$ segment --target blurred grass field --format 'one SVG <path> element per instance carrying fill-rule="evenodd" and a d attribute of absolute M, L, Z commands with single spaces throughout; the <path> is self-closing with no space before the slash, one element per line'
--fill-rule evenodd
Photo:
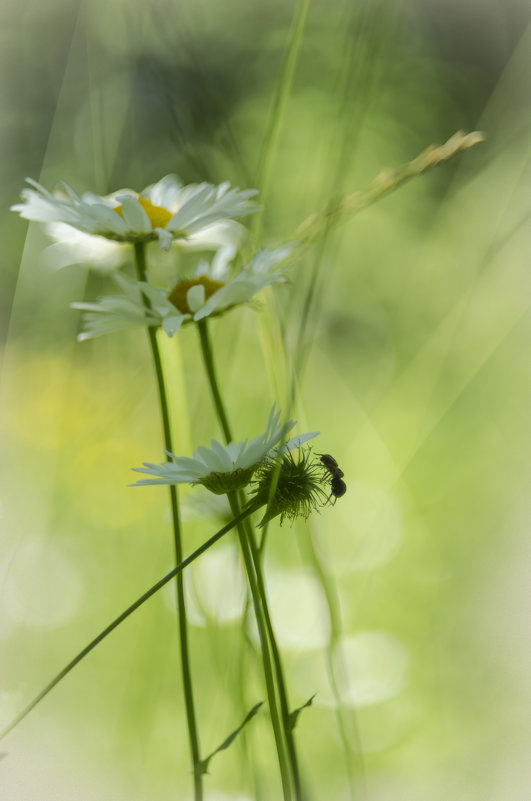
<path fill-rule="evenodd" d="M 107 291 L 110 279 L 78 265 L 56 272 L 46 261 L 44 232 L 9 212 L 28 174 L 49 187 L 63 179 L 79 191 L 109 192 L 125 185 L 138 189 L 172 171 L 187 182 L 206 180 L 253 188 L 267 152 L 272 161 L 264 201 L 262 244 L 290 241 L 298 224 L 333 198 L 362 188 L 384 167 L 395 167 L 460 129 L 485 131 L 486 142 L 410 183 L 328 234 L 290 271 L 290 283 L 265 294 L 258 309 L 238 309 L 211 324 L 219 372 L 238 440 L 261 433 L 273 400 L 285 405 L 305 295 L 316 274 L 294 414 L 300 431 L 321 430 L 314 449 L 335 455 L 346 475 L 348 494 L 307 521 L 270 527 L 265 572 L 294 707 L 317 695 L 297 724 L 302 770 L 312 799 L 387 801 L 528 801 L 530 781 L 530 474 L 529 269 L 530 255 L 530 8 L 523 3 L 383 2 L 311 2 L 275 151 L 264 144 L 296 4 L 224 2 L 31 2 L 23 7 L 4 1 L 1 218 L 2 301 L 0 633 L 1 644 L 0 719 L 5 724 L 94 634 L 172 566 L 169 514 L 164 488 L 130 488 L 133 465 L 162 459 L 156 395 L 145 334 L 137 330 L 76 344 L 79 316 L 68 304 Z M 7 801 L 173 801 L 192 797 L 171 594 L 160 593 L 100 646 L 3 742 L 0 785 Z M 257 655 L 241 646 L 242 582 L 233 540 L 227 539 L 187 576 L 192 622 L 191 644 L 203 750 L 211 752 L 264 694 Z M 279 797 L 273 749 L 266 716 L 260 712 L 237 741 L 214 759 L 205 783 L 207 801 L 269 801 Z M 183 454 L 219 435 L 201 368 L 197 336 L 190 327 L 163 346 L 169 363 L 176 453 Z M 198 488 L 184 490 L 187 554 L 217 529 L 222 514 Z M 328 669 L 334 665 L 351 756 L 346 758 Z"/>

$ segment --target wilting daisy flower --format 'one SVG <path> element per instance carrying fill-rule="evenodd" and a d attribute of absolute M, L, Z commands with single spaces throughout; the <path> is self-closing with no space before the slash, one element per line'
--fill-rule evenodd
<path fill-rule="evenodd" d="M 240 489 L 248 485 L 253 474 L 274 450 L 274 454 L 285 453 L 316 436 L 319 432 L 313 432 L 300 435 L 281 444 L 288 432 L 295 426 L 296 422 L 291 420 L 279 425 L 280 411 L 275 411 L 275 403 L 270 412 L 265 433 L 256 437 L 250 442 L 230 443 L 226 446 L 212 439 L 209 447 L 200 447 L 195 450 L 192 458 L 176 456 L 168 451 L 164 451 L 171 460 L 159 465 L 144 462 L 142 467 L 133 470 L 155 477 L 136 482 L 135 486 L 143 485 L 174 484 L 186 483 L 201 484 L 215 494 L 223 494 Z"/>
<path fill-rule="evenodd" d="M 229 278 L 229 262 L 235 253 L 232 247 L 221 248 L 210 264 L 203 262 L 196 269 L 194 277 L 178 280 L 169 292 L 153 287 L 149 283 L 137 281 L 118 274 L 114 276 L 123 294 L 105 296 L 93 303 L 73 303 L 73 307 L 84 311 L 82 330 L 77 339 L 82 340 L 119 330 L 140 326 L 161 326 L 168 336 L 173 336 L 184 323 L 197 322 L 209 316 L 216 316 L 238 305 L 248 302 L 261 290 L 274 283 L 282 280 L 286 268 L 274 269 L 289 256 L 293 246 L 289 245 L 272 251 L 266 250 L 261 251 L 233 277 Z"/>
<path fill-rule="evenodd" d="M 251 200 L 257 190 L 230 189 L 228 183 L 214 185 L 206 183 L 182 186 L 175 176 L 169 175 L 145 189 L 139 194 L 128 189 L 120 190 L 105 197 L 89 193 L 79 196 L 65 182 L 61 186 L 61 190 L 51 193 L 32 179 L 27 179 L 32 188 L 22 190 L 23 202 L 11 208 L 26 219 L 48 223 L 63 222 L 87 234 L 102 236 L 113 241 L 135 243 L 158 240 L 160 247 L 167 250 L 175 239 L 186 240 L 221 221 L 233 220 L 254 211 L 256 207 Z"/>

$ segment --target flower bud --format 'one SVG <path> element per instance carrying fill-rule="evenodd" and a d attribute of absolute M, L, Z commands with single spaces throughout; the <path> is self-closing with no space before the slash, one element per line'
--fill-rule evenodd
<path fill-rule="evenodd" d="M 258 506 L 267 505 L 266 513 L 258 525 L 263 526 L 276 516 L 281 515 L 281 525 L 285 518 L 294 519 L 301 516 L 307 519 L 312 512 L 327 502 L 327 493 L 322 489 L 323 473 L 319 464 L 311 460 L 311 449 L 299 449 L 296 455 L 290 451 L 267 460 L 257 468 L 253 482 L 255 492 L 249 504 Z"/>

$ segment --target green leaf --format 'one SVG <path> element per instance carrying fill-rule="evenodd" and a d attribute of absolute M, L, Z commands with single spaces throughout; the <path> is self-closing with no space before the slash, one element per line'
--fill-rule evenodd
<path fill-rule="evenodd" d="M 207 757 L 199 762 L 198 767 L 201 774 L 207 774 L 209 763 L 213 756 L 219 752 L 228 748 L 242 729 L 256 714 L 264 702 L 262 701 L 253 706 L 252 708 L 246 716 L 241 724 Z"/>
<path fill-rule="evenodd" d="M 315 697 L 317 696 L 315 692 L 305 703 L 291 712 L 289 716 L 289 725 L 291 730 L 293 730 L 297 723 L 299 715 L 304 708 L 311 706 Z"/>

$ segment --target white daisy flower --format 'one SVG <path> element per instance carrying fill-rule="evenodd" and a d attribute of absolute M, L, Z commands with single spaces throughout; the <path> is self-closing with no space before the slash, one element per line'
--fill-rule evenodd
<path fill-rule="evenodd" d="M 195 450 L 192 458 L 176 456 L 168 451 L 164 451 L 171 461 L 158 465 L 144 462 L 142 467 L 133 470 L 155 477 L 138 481 L 134 486 L 149 485 L 162 485 L 186 483 L 201 484 L 216 494 L 222 494 L 240 489 L 248 485 L 253 474 L 269 455 L 275 456 L 289 451 L 316 436 L 320 432 L 311 432 L 294 437 L 275 448 L 295 425 L 295 421 L 291 420 L 279 425 L 280 411 L 275 411 L 274 403 L 268 418 L 266 431 L 249 442 L 231 443 L 225 446 L 215 440 L 211 440 L 210 448 L 200 447 Z"/>
<path fill-rule="evenodd" d="M 82 330 L 77 339 L 84 340 L 114 331 L 139 326 L 161 326 L 170 338 L 177 332 L 183 323 L 197 322 L 209 316 L 216 316 L 238 305 L 248 302 L 261 290 L 275 282 L 282 281 L 285 268 L 273 269 L 290 255 L 293 246 L 289 245 L 272 251 L 265 250 L 260 252 L 232 278 L 228 278 L 230 260 L 234 255 L 234 248 L 230 245 L 218 251 L 211 264 L 203 262 L 196 269 L 194 277 L 179 280 L 169 292 L 153 287 L 149 283 L 136 281 L 119 274 L 114 277 L 124 294 L 105 296 L 93 303 L 73 303 L 73 307 L 84 311 Z M 147 298 L 150 308 L 146 309 L 144 298 Z"/>
<path fill-rule="evenodd" d="M 115 241 L 81 231 L 66 223 L 52 222 L 45 225 L 46 234 L 54 241 L 44 252 L 44 258 L 47 265 L 54 269 L 61 269 L 67 266 L 80 264 L 99 271 L 109 272 L 121 267 L 132 257 L 129 243 Z M 206 227 L 182 240 L 174 240 L 173 246 L 185 251 L 216 251 L 229 245 L 238 250 L 247 232 L 243 225 L 233 220 L 223 220 Z"/>
<path fill-rule="evenodd" d="M 170 175 L 149 186 L 139 194 L 127 188 L 103 197 L 89 193 L 79 196 L 64 182 L 60 190 L 52 194 L 32 179 L 26 179 L 33 188 L 22 190 L 23 202 L 11 208 L 26 219 L 47 223 L 60 222 L 65 223 L 84 233 L 101 236 L 114 241 L 134 243 L 158 240 L 160 247 L 167 250 L 175 239 L 187 240 L 194 235 L 213 235 L 212 226 L 238 218 L 257 209 L 251 199 L 257 192 L 253 190 L 230 189 L 230 184 L 224 183 L 216 186 L 206 183 L 182 186 L 175 176 Z"/>
<path fill-rule="evenodd" d="M 43 256 L 46 265 L 54 269 L 60 269 L 71 265 L 82 264 L 99 271 L 108 272 L 115 270 L 125 264 L 131 256 L 130 244 L 110 240 L 103 237 L 88 234 L 66 223 L 60 222 L 52 222 L 45 225 L 45 232 L 54 242 L 45 249 Z"/>
<path fill-rule="evenodd" d="M 83 311 L 82 331 L 78 334 L 77 341 L 82 341 L 113 332 L 141 326 L 162 326 L 167 335 L 171 337 L 176 333 L 186 318 L 167 299 L 167 292 L 156 288 L 147 283 L 134 280 L 122 274 L 117 273 L 112 276 L 122 291 L 121 295 L 104 296 L 94 303 L 86 302 L 71 303 L 71 307 Z M 146 298 L 149 306 L 144 302 Z"/>
<path fill-rule="evenodd" d="M 199 265 L 193 278 L 179 280 L 169 293 L 168 300 L 184 314 L 189 314 L 195 322 L 209 316 L 219 314 L 235 306 L 248 302 L 261 290 L 274 283 L 282 280 L 286 268 L 274 269 L 278 264 L 286 259 L 291 252 L 293 245 L 288 245 L 274 250 L 262 250 L 233 277 L 228 280 L 228 263 L 234 255 L 230 248 L 220 249 L 210 265 L 204 262 Z"/>

